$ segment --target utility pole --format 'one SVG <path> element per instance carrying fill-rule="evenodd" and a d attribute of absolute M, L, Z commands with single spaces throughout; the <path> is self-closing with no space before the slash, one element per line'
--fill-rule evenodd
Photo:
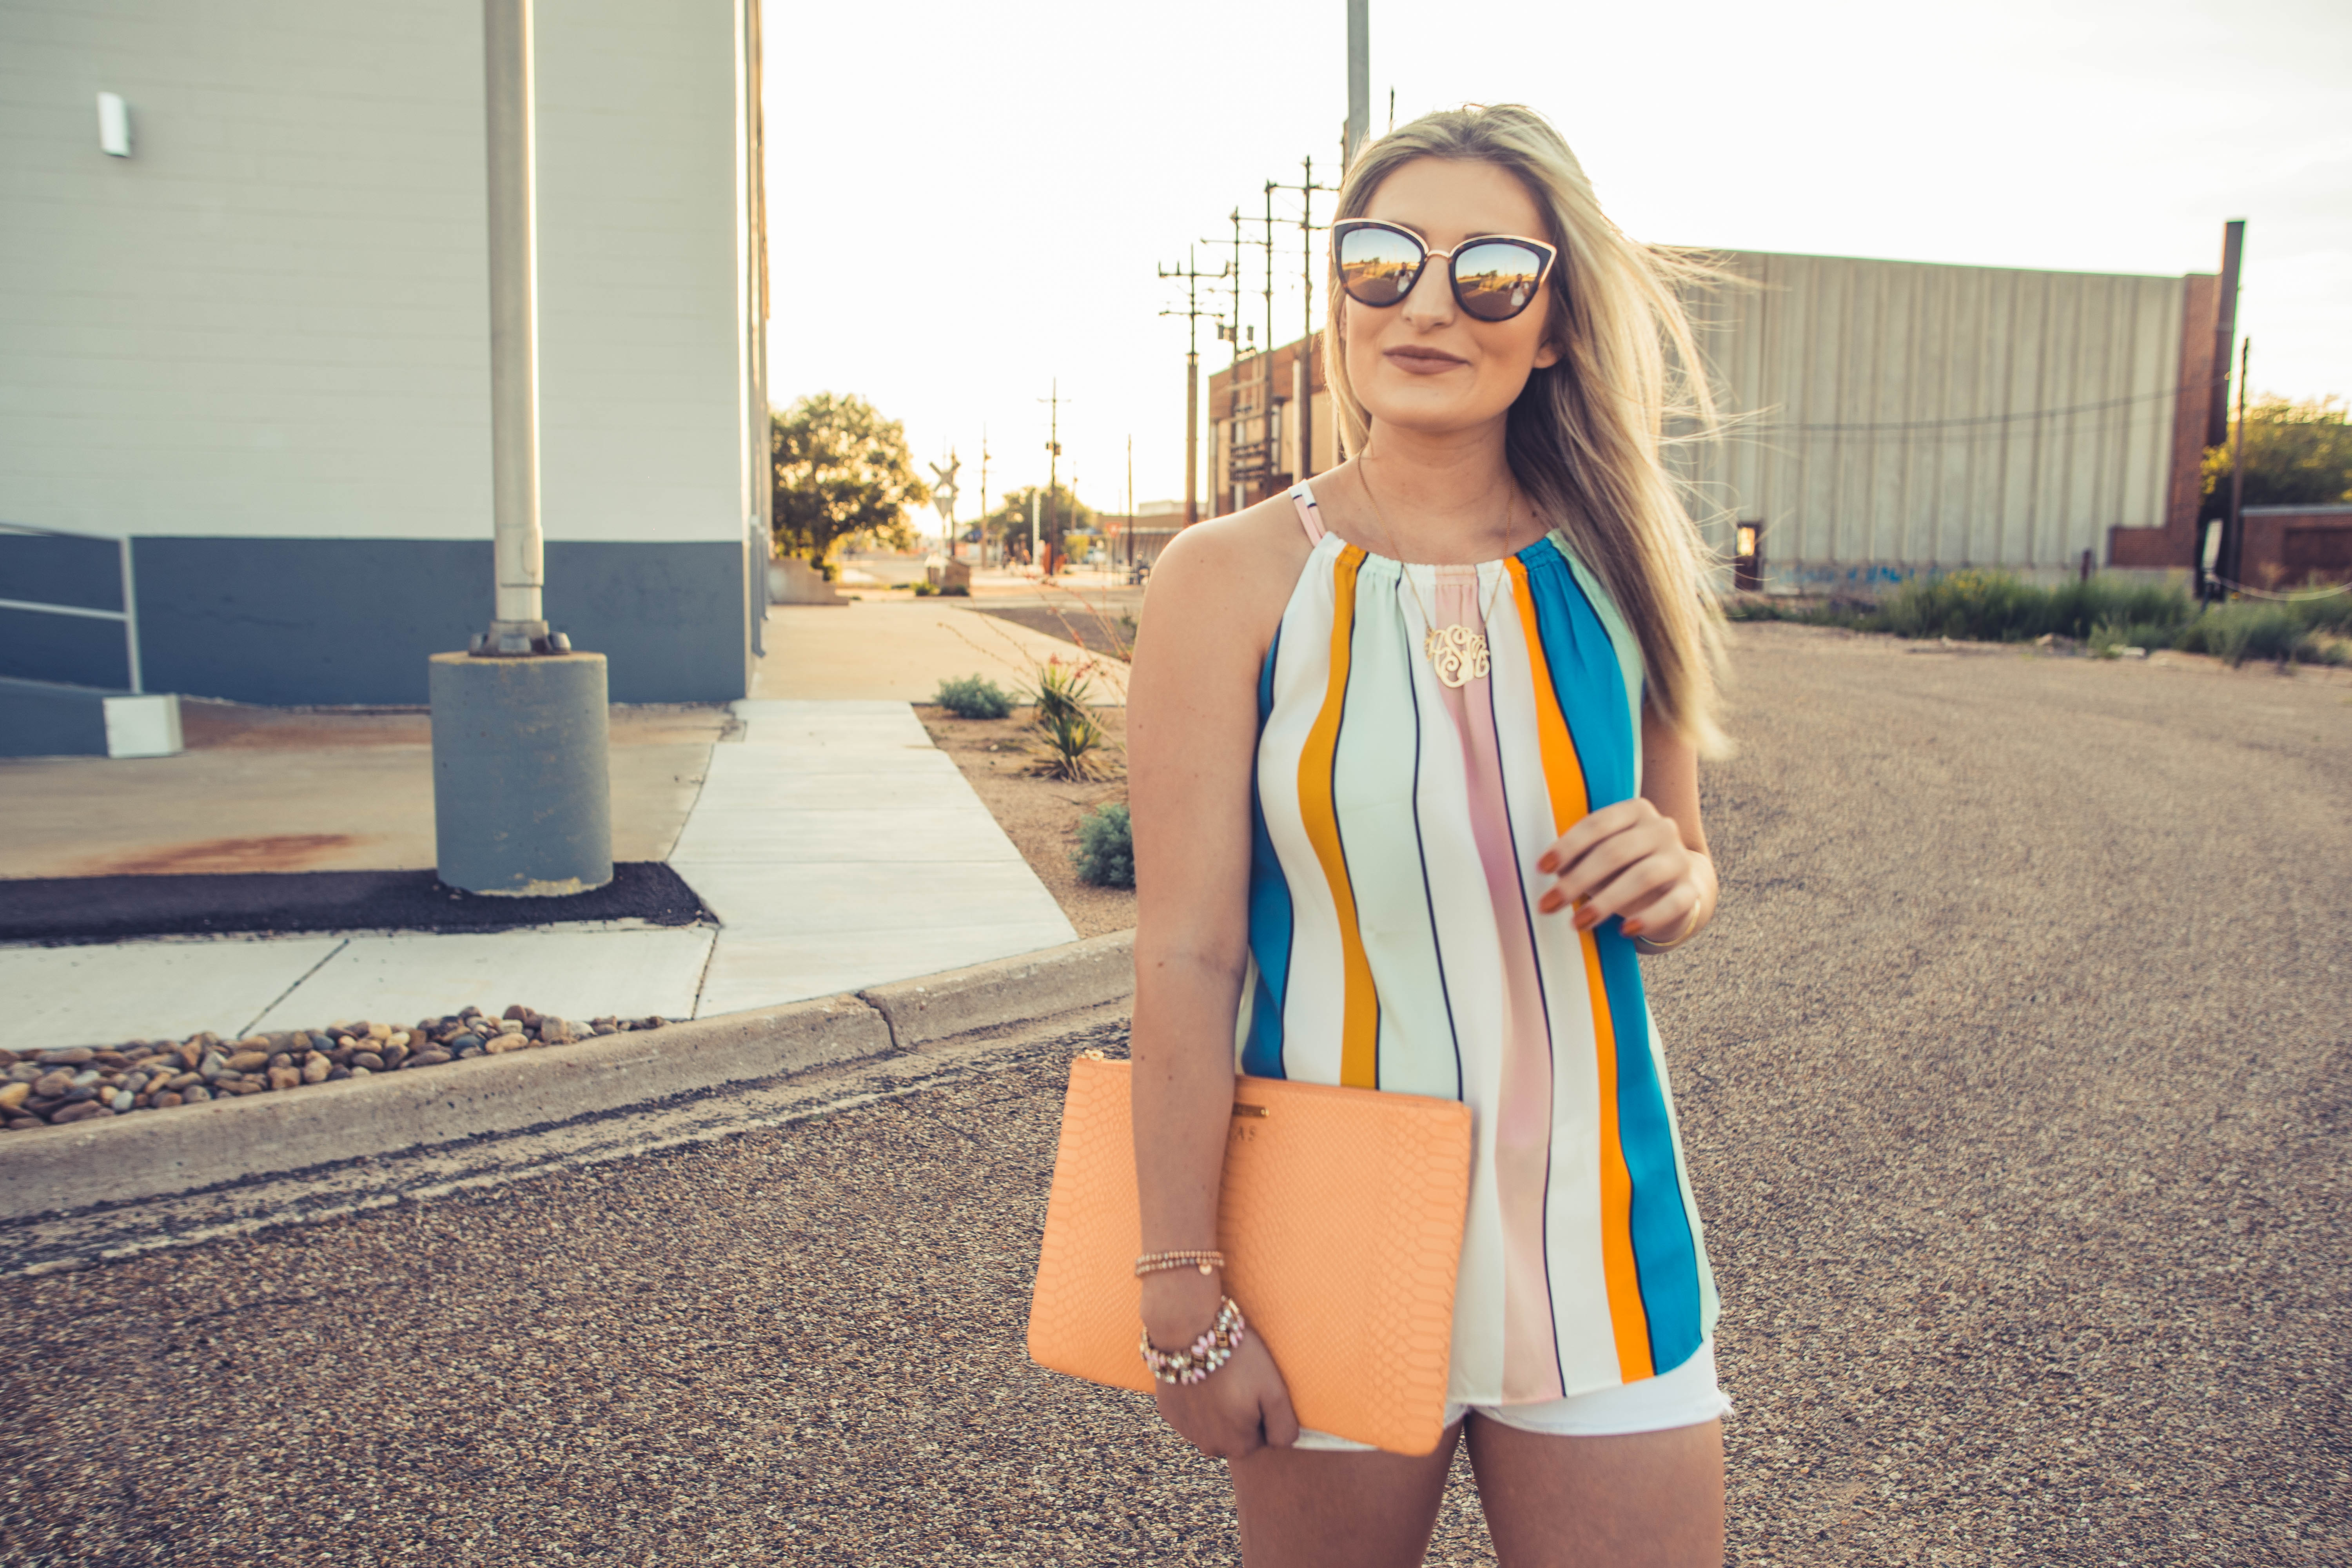
<path fill-rule="evenodd" d="M 563 897 L 604 886 L 613 879 L 607 669 L 604 655 L 572 652 L 563 633 L 551 632 L 544 615 L 538 428 L 532 0 L 482 0 L 486 128 L 494 605 L 492 620 L 466 653 L 436 654 L 428 661 L 437 873 L 443 884 L 466 894 Z"/>
<path fill-rule="evenodd" d="M 1369 138 L 1370 116 L 1369 55 L 1369 0 L 1347 0 L 1347 86 L 1349 109 L 1346 125 L 1343 173 L 1354 166 L 1355 159 Z"/>
<path fill-rule="evenodd" d="M 2242 342 L 2237 388 L 2237 416 L 2231 435 L 2231 476 L 2230 505 L 2219 562 L 2221 575 L 2232 584 L 2242 583 L 2243 465 L 2242 460 L 2247 395 L 2246 384 L 2250 363 L 2251 337 Z"/>
<path fill-rule="evenodd" d="M 1328 226 L 1316 226 L 1312 220 L 1311 197 L 1317 191 L 1332 192 L 1338 188 L 1318 184 L 1313 178 L 1312 155 L 1304 158 L 1302 185 L 1271 187 L 1298 193 L 1302 197 L 1302 211 L 1299 224 L 1302 238 L 1302 268 L 1304 331 L 1294 364 L 1299 464 L 1297 477 L 1300 481 L 1313 476 L 1313 351 L 1316 331 L 1314 302 L 1316 272 L 1314 234 Z"/>
<path fill-rule="evenodd" d="M 1200 271 L 1194 254 L 1188 248 L 1187 263 L 1181 270 L 1160 267 L 1158 275 L 1164 279 L 1182 279 L 1187 284 L 1187 301 L 1184 310 L 1163 310 L 1161 316 L 1183 315 L 1188 324 L 1187 353 L 1185 526 L 1190 527 L 1199 520 L 1197 492 L 1199 468 L 1199 412 L 1197 322 L 1202 314 L 1198 299 L 1198 283 L 1202 279 L 1221 280 L 1230 276 L 1231 268 L 1223 266 L 1213 275 Z"/>
<path fill-rule="evenodd" d="M 1062 451 L 1058 439 L 1058 407 L 1062 400 L 1058 396 L 1058 377 L 1051 383 L 1052 395 L 1048 399 L 1037 401 L 1049 404 L 1049 486 L 1046 493 L 1051 510 L 1048 514 L 1045 537 L 1057 555 L 1061 548 L 1062 533 L 1058 499 L 1058 458 Z"/>
<path fill-rule="evenodd" d="M 1243 330 L 1239 324 L 1243 305 L 1241 252 L 1243 245 L 1265 247 L 1267 254 L 1264 298 L 1267 335 L 1265 342 L 1258 347 L 1259 360 L 1255 380 L 1262 388 L 1256 411 L 1260 439 L 1254 445 L 1268 456 L 1261 473 L 1272 473 L 1271 434 L 1274 332 L 1273 282 L 1274 251 L 1272 198 L 1276 184 L 1269 180 L 1265 186 L 1265 217 L 1244 218 L 1236 206 L 1231 215 L 1234 257 L 1233 268 L 1234 361 L 1230 381 L 1237 418 L 1240 390 L 1238 370 L 1244 347 Z M 1244 223 L 1262 223 L 1265 227 L 1264 238 L 1244 238 L 1242 230 Z M 1238 454 L 1229 453 L 1228 473 L 1223 477 L 1228 486 L 1234 483 L 1231 458 Z M 1235 510 L 1241 509 L 1237 495 Z"/>
<path fill-rule="evenodd" d="M 1127 565 L 1131 570 L 1133 563 L 1133 544 L 1136 521 L 1134 497 L 1132 458 L 1132 434 L 1127 437 L 1126 466 L 1126 522 L 1124 530 L 1127 542 Z"/>
<path fill-rule="evenodd" d="M 990 455 L 987 444 L 986 426 L 983 423 L 981 462 L 979 526 L 977 546 L 977 565 L 983 570 L 987 565 L 987 534 L 986 528 L 989 512 L 986 504 Z"/>
<path fill-rule="evenodd" d="M 2245 221 L 2233 219 L 2225 225 L 2223 255 L 2216 300 L 2216 327 L 2208 403 L 2208 426 L 2204 444 L 2208 448 L 2222 446 L 2229 440 L 2231 351 L 2236 341 L 2236 322 Z M 2206 580 L 2204 528 L 2199 530 L 2193 568 L 2201 598 L 2219 597 Z M 2226 524 L 2221 548 L 2227 550 Z"/>

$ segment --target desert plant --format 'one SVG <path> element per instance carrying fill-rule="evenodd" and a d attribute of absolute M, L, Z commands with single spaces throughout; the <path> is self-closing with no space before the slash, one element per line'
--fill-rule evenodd
<path fill-rule="evenodd" d="M 1070 857 L 1080 880 L 1097 886 L 1130 889 L 1134 888 L 1134 867 L 1129 807 L 1123 803 L 1105 803 L 1087 814 L 1079 824 L 1079 847 Z"/>
<path fill-rule="evenodd" d="M 1108 778 L 1114 771 L 1103 753 L 1108 737 L 1091 709 L 1092 691 L 1084 666 L 1065 666 L 1055 658 L 1036 667 L 1036 684 L 1029 694 L 1035 708 L 1032 726 L 1037 751 L 1039 771 L 1050 776 L 1082 782 Z"/>
<path fill-rule="evenodd" d="M 959 718 L 995 720 L 1008 717 L 1014 704 L 1013 696 L 994 682 L 976 673 L 967 679 L 941 680 L 933 701 Z"/>

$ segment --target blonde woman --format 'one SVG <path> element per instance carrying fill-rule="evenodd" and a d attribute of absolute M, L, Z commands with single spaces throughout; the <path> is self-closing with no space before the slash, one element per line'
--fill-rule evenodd
<path fill-rule="evenodd" d="M 1711 412 L 1672 366 L 1697 363 L 1675 286 L 1696 265 L 1629 241 L 1604 217 L 1565 142 L 1532 110 L 1503 106 L 1430 115 L 1370 145 L 1346 181 L 1333 232 L 1335 285 L 1325 353 L 1350 460 L 1307 487 L 1183 532 L 1158 562 L 1129 699 L 1131 793 L 1139 893 L 1132 1103 L 1146 1249 L 1211 1249 L 1234 1071 L 1460 1099 L 1475 1110 L 1475 1152 L 1457 1295 L 1446 1437 L 1429 1457 L 1388 1455 L 1298 1428 L 1273 1356 L 1247 1332 L 1205 1378 L 1158 1384 L 1162 1415 L 1202 1450 L 1228 1458 L 1250 1568 L 1420 1563 L 1454 1449 L 1465 1436 L 1504 1564 L 1717 1564 L 1723 1543 L 1719 1393 L 1709 1341 L 1717 1305 L 1635 954 L 1689 942 L 1715 913 L 1718 889 L 1700 818 L 1696 756 L 1713 744 L 1718 638 L 1699 539 L 1661 464 L 1661 429 L 1669 412 Z M 1216 1274 L 1171 1267 L 1144 1279 L 1145 1331 L 1177 1367 L 1228 1309 Z"/>

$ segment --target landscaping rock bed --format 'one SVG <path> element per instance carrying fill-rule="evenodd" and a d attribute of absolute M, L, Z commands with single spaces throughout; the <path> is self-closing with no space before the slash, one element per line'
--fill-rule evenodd
<path fill-rule="evenodd" d="M 320 1029 L 275 1032 L 227 1042 L 207 1031 L 181 1041 L 131 1041 L 114 1047 L 72 1047 L 22 1054 L 0 1047 L 0 1114 L 8 1131 L 31 1130 L 245 1095 L 289 1091 L 313 1085 L 570 1043 L 615 1033 L 656 1029 L 672 1021 L 658 1016 L 570 1021 L 516 1005 L 496 1018 L 475 1007 L 404 1028 L 382 1022 L 343 1022 Z"/>

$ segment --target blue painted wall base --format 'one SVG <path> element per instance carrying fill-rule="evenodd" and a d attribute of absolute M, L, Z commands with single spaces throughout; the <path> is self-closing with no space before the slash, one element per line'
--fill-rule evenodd
<path fill-rule="evenodd" d="M 485 628 L 492 612 L 490 542 L 468 541 L 140 537 L 133 542 L 144 689 L 266 705 L 420 705 L 428 701 L 427 660 Z M 745 549 L 738 542 L 556 542 L 546 544 L 548 620 L 579 648 L 608 657 L 611 700 L 623 702 L 723 702 L 746 696 L 748 633 Z M 120 689 L 129 679 L 120 623 L 0 610 L 0 676 Z M 114 607 L 120 602 L 112 545 L 0 535 L 0 596 Z"/>

